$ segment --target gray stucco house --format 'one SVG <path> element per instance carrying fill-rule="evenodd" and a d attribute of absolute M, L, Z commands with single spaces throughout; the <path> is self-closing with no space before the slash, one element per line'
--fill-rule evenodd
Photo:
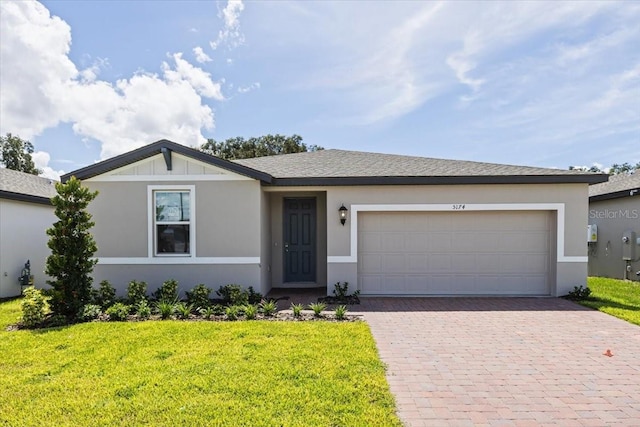
<path fill-rule="evenodd" d="M 146 280 L 152 289 L 170 277 L 178 280 L 183 290 L 202 282 L 213 288 L 233 282 L 252 287 L 264 294 L 274 287 L 327 287 L 330 294 L 335 283 L 347 281 L 364 295 L 561 295 L 587 280 L 587 253 L 584 237 L 587 224 L 589 184 L 604 182 L 608 176 L 582 172 L 336 150 L 328 150 L 233 161 L 226 161 L 169 141 L 163 140 L 65 175 L 63 181 L 74 175 L 100 194 L 90 206 L 96 225 L 93 230 L 98 246 L 95 280 L 109 279 L 122 293 L 131 279 Z"/>
<path fill-rule="evenodd" d="M 48 278 L 44 273 L 46 259 L 50 252 L 47 246 L 48 238 L 46 231 L 56 220 L 50 198 L 56 194 L 55 181 L 21 172 L 0 168 L 0 298 L 11 297 L 20 295 L 21 289 L 18 279 L 26 261 L 30 261 L 32 275 L 37 286 L 43 286 Z"/>
<path fill-rule="evenodd" d="M 589 223 L 593 232 L 588 236 L 589 256 L 589 275 L 634 280 L 640 280 L 636 273 L 640 272 L 640 171 L 633 174 L 622 174 L 610 176 L 609 181 L 591 186 L 589 190 Z"/>

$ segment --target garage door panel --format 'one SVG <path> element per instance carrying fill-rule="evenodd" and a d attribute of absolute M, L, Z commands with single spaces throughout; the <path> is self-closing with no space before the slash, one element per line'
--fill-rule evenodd
<path fill-rule="evenodd" d="M 414 233 L 409 233 L 405 235 L 405 250 L 409 252 L 424 252 L 428 251 L 429 243 L 429 234 L 422 232 L 418 232 Z"/>
<path fill-rule="evenodd" d="M 386 213 L 365 212 L 360 214 L 358 235 L 359 241 L 358 267 L 359 277 L 359 288 L 363 294 L 408 295 L 549 295 L 550 248 L 552 244 L 550 236 L 551 216 L 549 212 L 517 212 L 420 212 Z"/>
<path fill-rule="evenodd" d="M 381 262 L 383 271 L 390 273 L 405 273 L 405 261 L 406 255 L 402 254 L 388 254 L 383 257 Z"/>
<path fill-rule="evenodd" d="M 428 250 L 431 252 L 436 252 L 438 251 L 443 252 L 450 251 L 452 247 L 452 243 L 451 234 L 448 232 L 429 232 Z"/>
<path fill-rule="evenodd" d="M 410 253 L 406 255 L 406 271 L 409 273 L 415 273 L 420 274 L 424 269 L 424 265 L 428 262 L 428 258 L 427 254 L 421 253 Z"/>
<path fill-rule="evenodd" d="M 358 262 L 361 267 L 362 271 L 365 271 L 369 274 L 380 274 L 384 272 L 382 264 L 382 255 L 374 253 L 370 253 L 366 254 L 360 254 Z"/>
<path fill-rule="evenodd" d="M 436 253 L 431 255 L 428 259 L 428 270 L 434 272 L 450 272 L 452 268 L 452 254 L 440 254 Z"/>
<path fill-rule="evenodd" d="M 362 246 L 367 248 L 367 252 L 382 252 L 382 233 L 370 232 L 362 235 L 361 244 Z"/>

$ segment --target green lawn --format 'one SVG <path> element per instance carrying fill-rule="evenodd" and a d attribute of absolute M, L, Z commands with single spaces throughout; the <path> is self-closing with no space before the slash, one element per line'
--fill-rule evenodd
<path fill-rule="evenodd" d="M 589 277 L 587 284 L 592 292 L 591 296 L 589 300 L 581 301 L 580 304 L 593 308 L 635 324 L 640 325 L 640 283 L 636 281 L 627 281 L 598 277 Z"/>
<path fill-rule="evenodd" d="M 134 323 L 88 323 L 46 330 L 6 332 L 5 328 L 19 316 L 19 301 L 0 302 L 0 425 L 15 426 L 320 426 L 400 426 L 380 361 L 368 326 L 362 322 L 280 322 L 274 321 L 208 322 L 153 321 Z"/>

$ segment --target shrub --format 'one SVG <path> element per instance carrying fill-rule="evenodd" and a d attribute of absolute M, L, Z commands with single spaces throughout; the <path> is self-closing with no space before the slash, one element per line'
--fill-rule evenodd
<path fill-rule="evenodd" d="M 343 282 L 341 285 L 341 282 L 337 282 L 334 286 L 333 294 L 334 294 L 336 298 L 340 300 L 344 300 L 349 296 L 348 293 L 348 282 Z"/>
<path fill-rule="evenodd" d="M 213 314 L 217 315 L 221 315 L 225 314 L 225 307 L 221 305 L 217 304 L 215 304 L 212 306 L 211 307 Z"/>
<path fill-rule="evenodd" d="M 204 319 L 209 320 L 215 313 L 214 308 L 210 306 L 202 308 L 201 307 L 198 311 L 203 317 Z"/>
<path fill-rule="evenodd" d="M 135 312 L 137 316 L 141 319 L 148 319 L 151 315 L 152 310 L 147 300 L 142 300 L 137 304 L 135 308 L 136 312 Z"/>
<path fill-rule="evenodd" d="M 126 320 L 130 310 L 130 306 L 120 302 L 117 302 L 110 307 L 106 309 L 105 313 L 109 316 L 109 320 L 114 321 L 122 321 Z"/>
<path fill-rule="evenodd" d="M 225 315 L 228 320 L 237 320 L 241 310 L 240 311 L 241 306 L 233 305 L 231 306 L 226 307 L 225 311 Z"/>
<path fill-rule="evenodd" d="M 175 311 L 180 319 L 188 319 L 194 307 L 190 305 L 183 302 L 179 303 L 175 304 Z"/>
<path fill-rule="evenodd" d="M 249 286 L 248 291 L 248 300 L 249 304 L 258 304 L 262 301 L 263 297 L 262 293 L 255 292 L 253 286 Z"/>
<path fill-rule="evenodd" d="M 83 321 L 90 321 L 95 319 L 99 317 L 102 312 L 101 306 L 96 304 L 88 304 L 83 307 L 81 312 L 78 317 Z"/>
<path fill-rule="evenodd" d="M 24 290 L 24 297 L 21 303 L 22 315 L 21 320 L 23 325 L 27 327 L 33 327 L 43 322 L 49 308 L 47 300 L 40 290 L 39 290 L 31 286 Z"/>
<path fill-rule="evenodd" d="M 133 305 L 137 305 L 142 301 L 147 299 L 146 295 L 147 291 L 147 283 L 143 281 L 132 280 L 128 285 L 127 294 L 127 300 L 128 304 Z"/>
<path fill-rule="evenodd" d="M 263 300 L 260 304 L 260 308 L 262 312 L 265 316 L 271 316 L 276 312 L 277 308 L 277 302 L 273 300 Z"/>
<path fill-rule="evenodd" d="M 293 304 L 292 302 L 291 307 L 291 309 L 295 318 L 299 318 L 301 316 L 303 308 L 304 308 L 302 304 Z"/>
<path fill-rule="evenodd" d="M 173 302 L 167 301 L 158 301 L 156 304 L 156 308 L 162 319 L 168 319 L 174 314 L 175 310 L 175 305 Z"/>
<path fill-rule="evenodd" d="M 116 293 L 115 288 L 111 285 L 109 281 L 105 280 L 100 282 L 98 289 L 92 289 L 92 299 L 94 305 L 99 305 L 103 309 L 105 309 L 112 305 L 116 302 Z"/>
<path fill-rule="evenodd" d="M 220 287 L 216 293 L 218 295 L 222 298 L 225 305 L 239 305 L 239 306 L 248 304 L 248 292 L 243 290 L 241 286 L 236 284 L 229 284 Z"/>
<path fill-rule="evenodd" d="M 321 302 L 319 302 L 315 303 L 309 304 L 309 308 L 313 311 L 315 316 L 317 317 L 321 317 L 322 311 L 326 310 L 327 305 L 326 304 Z"/>
<path fill-rule="evenodd" d="M 164 282 L 152 295 L 155 300 L 160 301 L 177 301 L 178 297 L 178 281 L 171 279 Z"/>
<path fill-rule="evenodd" d="M 344 320 L 346 316 L 347 311 L 348 311 L 345 305 L 340 305 L 336 307 L 335 312 L 335 316 L 337 320 Z"/>
<path fill-rule="evenodd" d="M 95 225 L 87 209 L 88 205 L 98 194 L 82 186 L 80 180 L 72 177 L 65 183 L 55 183 L 57 194 L 50 200 L 55 208 L 55 214 L 58 219 L 46 232 L 49 237 L 48 246 L 52 253 L 47 257 L 45 273 L 52 278 L 46 282 L 52 286 L 51 308 L 54 314 L 63 315 L 69 319 L 77 316 L 81 311 L 82 307 L 91 302 L 91 292 L 93 279 L 91 274 L 97 261 L 93 256 L 97 249 L 95 241 L 89 230 Z"/>
<path fill-rule="evenodd" d="M 252 304 L 249 304 L 244 307 L 244 313 L 247 320 L 252 320 L 256 318 L 257 311 L 257 306 L 256 306 Z"/>
<path fill-rule="evenodd" d="M 591 294 L 591 290 L 587 287 L 579 286 L 574 286 L 574 289 L 567 294 L 566 298 L 573 301 L 581 301 L 587 299 L 588 299 Z"/>
<path fill-rule="evenodd" d="M 203 284 L 198 284 L 190 291 L 186 292 L 187 303 L 197 308 L 206 308 L 210 306 L 210 294 L 212 290 Z"/>

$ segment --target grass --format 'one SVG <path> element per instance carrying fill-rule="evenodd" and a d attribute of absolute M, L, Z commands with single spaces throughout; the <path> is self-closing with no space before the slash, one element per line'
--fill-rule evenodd
<path fill-rule="evenodd" d="M 0 425 L 23 426 L 135 426 L 142 425 L 165 426 L 401 426 L 371 334 L 366 323 L 290 322 L 247 321 L 241 322 L 200 322 L 154 321 L 134 323 L 88 323 L 44 330 L 7 332 L 5 328 L 19 317 L 19 301 L 0 302 Z"/>
<path fill-rule="evenodd" d="M 592 292 L 590 298 L 579 302 L 582 306 L 590 307 L 640 326 L 640 283 L 636 281 L 626 281 L 622 280 L 598 277 L 589 277 L 587 284 Z"/>

